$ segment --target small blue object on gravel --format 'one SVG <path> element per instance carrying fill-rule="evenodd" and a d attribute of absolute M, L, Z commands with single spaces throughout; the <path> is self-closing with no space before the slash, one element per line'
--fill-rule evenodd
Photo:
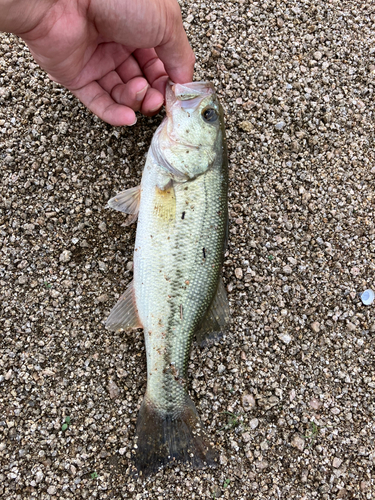
<path fill-rule="evenodd" d="M 370 305 L 373 303 L 375 296 L 374 291 L 370 289 L 367 289 L 362 293 L 360 297 L 363 304 L 366 305 Z"/>

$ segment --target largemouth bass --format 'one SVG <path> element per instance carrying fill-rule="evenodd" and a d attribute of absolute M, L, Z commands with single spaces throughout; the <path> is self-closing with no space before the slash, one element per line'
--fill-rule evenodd
<path fill-rule="evenodd" d="M 223 259 L 228 220 L 227 207 L 228 167 L 222 108 L 210 83 L 196 82 L 182 85 L 169 83 L 166 92 L 166 117 L 154 135 L 144 169 L 140 186 L 120 193 L 108 202 L 109 207 L 131 214 L 130 223 L 138 216 L 134 256 L 134 279 L 111 312 L 106 323 L 107 328 L 115 331 L 143 327 L 147 358 L 147 390 L 138 416 L 135 464 L 138 470 L 148 474 L 169 461 L 188 461 L 195 467 L 215 463 L 215 456 L 194 405 L 186 390 L 186 378 L 190 347 L 195 335 L 199 342 L 212 333 L 221 331 L 227 323 L 229 316 L 228 302 L 220 275 Z"/>

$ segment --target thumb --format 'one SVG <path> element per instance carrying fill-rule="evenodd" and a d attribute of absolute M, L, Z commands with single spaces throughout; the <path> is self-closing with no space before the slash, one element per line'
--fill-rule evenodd
<path fill-rule="evenodd" d="M 177 83 L 184 83 L 192 81 L 194 72 L 195 56 L 192 50 L 182 23 L 182 19 L 178 1 L 174 2 L 175 7 L 166 14 L 166 22 L 164 39 L 160 45 L 155 48 L 156 53 L 164 65 L 166 71 L 171 80 Z"/>

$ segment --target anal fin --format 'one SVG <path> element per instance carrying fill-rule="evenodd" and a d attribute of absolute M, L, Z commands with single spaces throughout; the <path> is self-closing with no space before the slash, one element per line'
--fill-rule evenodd
<path fill-rule="evenodd" d="M 206 339 L 217 337 L 225 328 L 229 322 L 230 314 L 230 310 L 226 292 L 222 279 L 220 278 L 215 296 L 196 334 L 197 342 L 202 345 Z"/>
<path fill-rule="evenodd" d="M 133 215 L 130 217 L 126 220 L 125 225 L 129 225 L 136 221 L 138 216 L 141 193 L 141 186 L 137 186 L 126 190 L 119 193 L 108 201 L 107 208 L 111 208 L 115 210 L 120 211 L 126 214 Z"/>
<path fill-rule="evenodd" d="M 106 328 L 112 331 L 127 330 L 139 328 L 142 328 L 139 318 L 136 306 L 135 299 L 133 280 L 127 288 L 111 311 L 109 316 L 105 324 Z"/>

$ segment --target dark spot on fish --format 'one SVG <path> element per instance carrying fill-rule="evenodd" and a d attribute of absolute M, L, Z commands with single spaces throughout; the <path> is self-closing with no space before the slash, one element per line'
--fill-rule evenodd
<path fill-rule="evenodd" d="M 182 216 L 181 219 L 183 220 L 185 217 L 185 212 L 186 211 L 182 212 Z"/>
<path fill-rule="evenodd" d="M 189 154 L 189 150 L 186 150 L 186 154 Z"/>
<path fill-rule="evenodd" d="M 189 129 L 187 129 L 184 131 L 188 134 L 189 133 Z"/>
<path fill-rule="evenodd" d="M 188 190 L 188 187 L 185 187 L 184 190 Z"/>
<path fill-rule="evenodd" d="M 205 260 L 206 257 L 206 253 L 205 248 L 201 249 L 203 250 L 203 256 Z"/>

